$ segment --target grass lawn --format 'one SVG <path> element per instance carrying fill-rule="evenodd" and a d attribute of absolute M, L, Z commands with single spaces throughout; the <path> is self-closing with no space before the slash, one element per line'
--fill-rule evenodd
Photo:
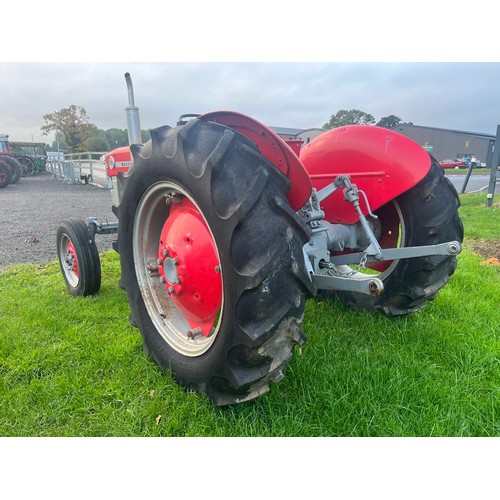
<path fill-rule="evenodd" d="M 204 395 L 185 391 L 143 355 L 140 333 L 128 324 L 127 296 L 117 285 L 120 274 L 118 257 L 113 251 L 102 255 L 103 278 L 101 291 L 96 297 L 74 298 L 68 294 L 57 263 L 16 266 L 0 271 L 0 436 L 500 436 L 500 266 L 500 211 L 498 201 L 493 209 L 485 208 L 485 195 L 462 195 L 460 212 L 465 226 L 465 249 L 459 257 L 459 268 L 437 298 L 418 313 L 401 319 L 354 312 L 343 305 L 317 297 L 307 302 L 304 329 L 309 339 L 294 355 L 284 379 L 267 394 L 250 403 L 215 409 Z"/>
<path fill-rule="evenodd" d="M 452 174 L 462 175 L 466 174 L 468 172 L 468 168 L 447 168 L 449 169 L 444 169 L 446 175 L 454 175 Z M 489 175 L 492 169 L 488 168 L 482 167 L 480 168 L 474 168 L 472 169 L 472 173 L 476 173 L 485 175 Z"/>

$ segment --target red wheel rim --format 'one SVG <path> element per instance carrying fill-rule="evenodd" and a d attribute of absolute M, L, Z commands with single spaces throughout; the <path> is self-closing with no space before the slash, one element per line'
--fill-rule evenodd
<path fill-rule="evenodd" d="M 77 279 L 79 276 L 79 272 L 78 261 L 76 253 L 74 246 L 71 241 L 68 241 L 67 250 L 66 260 L 68 267 L 68 268 L 75 276 Z"/>
<path fill-rule="evenodd" d="M 205 354 L 217 340 L 224 314 L 224 269 L 220 262 L 218 246 L 211 227 L 202 210 L 186 189 L 171 181 L 161 181 L 153 184 L 144 192 L 138 204 L 134 218 L 132 238 L 132 252 L 137 284 L 152 325 L 169 346 L 183 356 L 196 357 Z"/>
<path fill-rule="evenodd" d="M 213 325 L 220 310 L 222 302 L 222 282 L 217 251 L 210 231 L 203 217 L 191 201 L 184 196 L 180 202 L 172 205 L 168 218 L 162 228 L 158 251 L 159 272 L 166 291 L 171 299 L 184 316 L 193 330 L 200 329 L 203 336 L 210 335 Z"/>

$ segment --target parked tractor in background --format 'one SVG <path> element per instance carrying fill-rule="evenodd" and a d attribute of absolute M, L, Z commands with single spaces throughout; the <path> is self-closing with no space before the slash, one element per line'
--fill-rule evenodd
<path fill-rule="evenodd" d="M 101 233 L 118 233 L 114 248 L 120 254 L 121 274 L 120 286 L 127 292 L 131 322 L 142 334 L 145 352 L 163 369 L 170 369 L 179 384 L 207 394 L 216 406 L 249 401 L 268 391 L 269 383 L 281 380 L 294 348 L 307 340 L 302 328 L 306 299 L 319 294 L 350 305 L 359 310 L 395 316 L 413 313 L 435 298 L 455 270 L 464 230 L 458 214 L 459 198 L 437 161 L 412 140 L 395 132 L 373 126 L 347 126 L 325 132 L 300 150 L 294 150 L 268 127 L 243 114 L 226 111 L 182 116 L 175 127 L 166 126 L 151 130 L 151 140 L 141 145 L 139 113 L 135 105 L 130 75 L 125 75 L 130 103 L 126 110 L 130 146 L 106 154 L 107 171 L 112 183 L 113 210 L 119 223 L 103 223 L 95 219 L 62 221 L 56 234 L 60 266 L 68 288 L 73 295 L 97 294 L 101 284 L 101 271 L 95 236 Z"/>
<path fill-rule="evenodd" d="M 23 176 L 30 176 L 38 172 L 42 172 L 46 170 L 47 154 L 44 143 L 24 142 L 11 142 L 10 145 L 14 155 L 21 164 L 23 169 Z"/>
<path fill-rule="evenodd" d="M 4 188 L 10 183 L 14 184 L 18 182 L 22 175 L 22 167 L 11 151 L 8 140 L 8 134 L 0 134 L 0 188 Z"/>

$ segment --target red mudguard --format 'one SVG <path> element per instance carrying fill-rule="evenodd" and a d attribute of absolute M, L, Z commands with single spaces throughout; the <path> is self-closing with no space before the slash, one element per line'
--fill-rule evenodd
<path fill-rule="evenodd" d="M 318 190 L 329 184 L 340 174 L 349 175 L 358 188 L 366 193 L 373 212 L 419 183 L 430 170 L 431 162 L 429 154 L 419 145 L 407 137 L 388 129 L 372 126 L 349 126 L 333 129 L 320 135 L 301 150 L 299 159 L 286 142 L 266 126 L 244 114 L 228 111 L 217 111 L 200 116 L 199 120 L 216 122 L 232 128 L 241 133 L 256 143 L 261 154 L 274 164 L 280 171 L 290 179 L 292 185 L 288 197 L 291 207 L 295 210 L 299 210 L 309 198 L 312 186 Z M 343 190 L 338 190 L 321 204 L 328 222 L 351 224 L 358 222 L 358 217 L 352 205 L 343 199 Z M 128 146 L 106 154 L 107 174 L 114 177 L 120 171 L 127 171 L 132 162 Z M 362 196 L 359 202 L 363 213 L 367 215 L 367 207 Z"/>
<path fill-rule="evenodd" d="M 292 185 L 287 197 L 291 207 L 296 211 L 302 207 L 310 196 L 312 187 L 310 178 L 294 151 L 276 134 L 270 129 L 256 120 L 244 114 L 228 111 L 219 111 L 206 114 L 199 117 L 199 120 L 215 122 L 232 128 L 256 143 L 260 153 L 272 163 L 285 175 L 290 179 Z"/>
<path fill-rule="evenodd" d="M 314 188 L 319 190 L 332 182 L 338 174 L 348 174 L 351 178 L 351 182 L 366 193 L 372 212 L 419 183 L 430 170 L 431 162 L 429 154 L 419 145 L 405 136 L 387 129 L 373 126 L 357 126 L 353 125 L 330 130 L 317 137 L 301 150 L 300 158 L 310 176 Z M 343 199 L 343 190 L 338 190 L 321 204 L 327 220 L 333 223 L 351 224 L 357 222 L 358 218 L 353 206 Z M 360 205 L 365 215 L 367 211 L 364 199 L 360 196 Z"/>
<path fill-rule="evenodd" d="M 198 119 L 206 122 L 211 121 L 227 126 L 244 135 L 257 144 L 260 153 L 278 168 L 291 182 L 291 187 L 287 198 L 292 208 L 297 211 L 303 206 L 310 196 L 312 187 L 309 176 L 300 161 L 297 154 L 292 150 L 288 144 L 270 129 L 256 120 L 244 114 L 228 111 L 218 111 L 202 115 Z M 129 147 L 122 147 L 108 153 L 105 158 L 109 178 L 115 176 L 121 171 L 126 172 L 131 165 L 131 156 Z M 299 149 L 299 141 L 293 141 L 292 145 Z"/>

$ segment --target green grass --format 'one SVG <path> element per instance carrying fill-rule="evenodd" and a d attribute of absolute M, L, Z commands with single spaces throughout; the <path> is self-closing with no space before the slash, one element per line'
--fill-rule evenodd
<path fill-rule="evenodd" d="M 484 265 L 485 255 L 478 255 L 466 248 L 459 258 L 459 268 L 437 298 L 420 312 L 406 318 L 388 318 L 378 315 L 357 313 L 340 304 L 317 298 L 307 301 L 304 329 L 309 339 L 288 364 L 287 376 L 264 396 L 247 404 L 215 409 L 204 395 L 185 391 L 143 355 L 140 334 L 128 324 L 129 311 L 125 293 L 116 285 L 120 274 L 118 256 L 113 252 L 102 255 L 103 285 L 96 297 L 74 298 L 68 294 L 57 264 L 17 266 L 0 270 L 0 436 L 500 436 L 500 267 Z M 461 196 L 465 233 L 499 245 L 499 209 L 485 209 L 485 195 Z"/>
<path fill-rule="evenodd" d="M 460 196 L 461 207 L 459 212 L 464 225 L 466 239 L 477 239 L 500 240 L 500 191 L 493 198 L 494 203 L 492 207 L 486 208 L 486 194 L 469 194 Z"/>
<path fill-rule="evenodd" d="M 448 169 L 444 169 L 446 175 L 452 175 L 456 174 L 459 175 L 463 175 L 467 173 L 468 172 L 468 168 L 460 168 L 458 169 L 454 168 Z M 476 173 L 485 175 L 489 175 L 492 169 L 483 167 L 481 168 L 474 168 L 472 169 L 472 173 Z"/>

